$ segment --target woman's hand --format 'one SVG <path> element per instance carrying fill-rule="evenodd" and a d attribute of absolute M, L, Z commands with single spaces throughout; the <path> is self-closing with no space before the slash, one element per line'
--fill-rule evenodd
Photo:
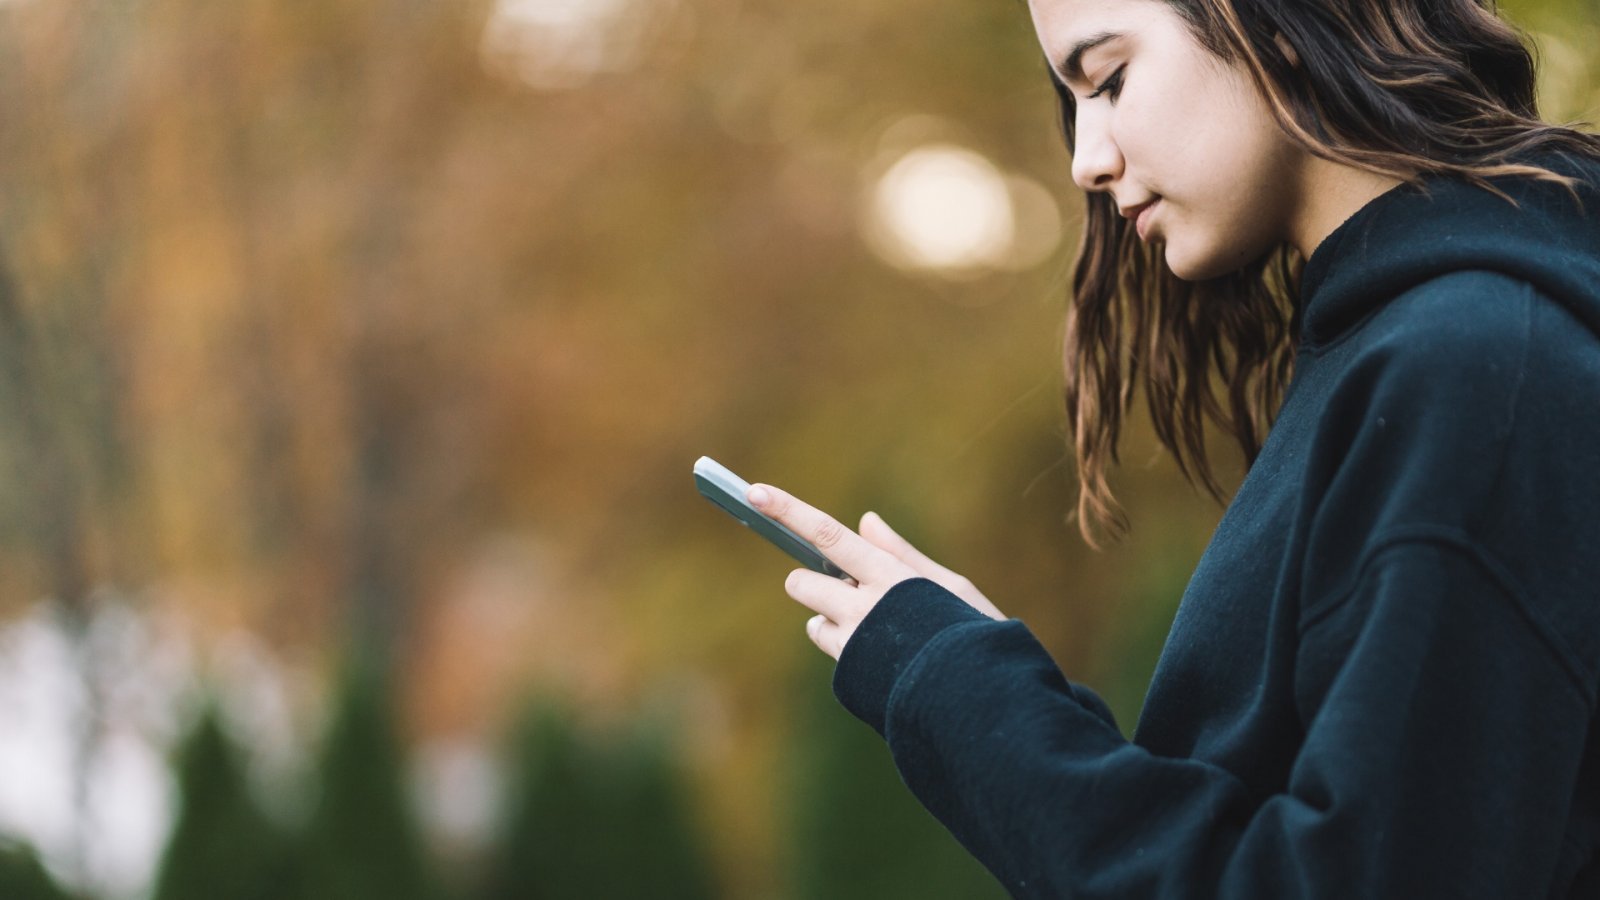
<path fill-rule="evenodd" d="M 922 577 L 941 585 L 982 613 L 998 620 L 1006 617 L 964 577 L 931 560 L 894 531 L 874 512 L 863 515 L 859 535 L 828 515 L 769 485 L 755 485 L 750 488 L 746 498 L 757 508 L 807 540 L 853 578 L 848 582 L 802 568 L 789 573 L 784 589 L 794 599 L 818 614 L 807 622 L 807 633 L 818 647 L 836 660 L 858 625 L 891 587 L 909 578 Z"/>

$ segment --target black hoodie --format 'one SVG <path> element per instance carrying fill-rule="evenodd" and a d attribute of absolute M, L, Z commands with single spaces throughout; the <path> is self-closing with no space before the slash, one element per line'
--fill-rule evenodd
<path fill-rule="evenodd" d="M 893 587 L 846 644 L 833 683 L 842 703 L 885 736 L 904 779 L 921 800 L 1017 897 L 1600 898 L 1600 265 L 1600 165 L 1554 156 L 1537 160 L 1581 179 L 1578 203 L 1563 186 L 1521 178 L 1495 181 L 1516 203 L 1450 178 L 1393 189 L 1361 209 L 1318 248 L 1302 276 L 1301 339 L 1294 376 L 1264 449 L 1226 512 L 1184 595 L 1131 743 L 1091 691 L 1067 681 L 1020 621 L 992 622 L 928 580 Z"/>

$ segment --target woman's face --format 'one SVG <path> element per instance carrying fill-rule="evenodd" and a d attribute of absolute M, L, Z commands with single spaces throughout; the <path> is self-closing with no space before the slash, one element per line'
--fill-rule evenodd
<path fill-rule="evenodd" d="M 1283 134 L 1245 71 L 1220 61 L 1197 42 L 1185 21 L 1162 0 L 1030 0 L 1032 17 L 1043 48 L 1057 74 L 1076 97 L 1076 140 L 1072 177 L 1085 190 L 1111 193 L 1119 210 L 1137 221 L 1142 240 L 1164 240 L 1167 265 L 1178 277 L 1193 281 L 1236 271 L 1291 236 L 1292 219 L 1300 203 L 1301 163 L 1307 156 Z"/>

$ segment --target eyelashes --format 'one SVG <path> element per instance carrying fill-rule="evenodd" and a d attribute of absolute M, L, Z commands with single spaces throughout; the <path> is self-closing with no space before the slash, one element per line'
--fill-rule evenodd
<path fill-rule="evenodd" d="M 1086 99 L 1092 100 L 1106 95 L 1110 101 L 1115 102 L 1122 89 L 1126 64 L 1123 64 L 1116 69 L 1094 92 L 1088 95 Z"/>

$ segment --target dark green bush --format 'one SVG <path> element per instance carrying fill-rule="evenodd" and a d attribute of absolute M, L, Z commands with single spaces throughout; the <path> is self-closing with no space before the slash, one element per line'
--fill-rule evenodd
<path fill-rule="evenodd" d="M 483 900 L 573 900 L 602 897 L 611 900 L 705 900 L 717 896 L 708 859 L 666 728 L 639 726 L 628 732 L 601 737 L 584 733 L 568 710 L 558 704 L 541 703 L 534 705 L 514 739 L 510 803 L 482 894 Z"/>
<path fill-rule="evenodd" d="M 302 896 L 308 900 L 438 900 L 442 894 L 409 800 L 403 754 L 394 723 L 390 689 L 380 667 L 358 657 L 347 670 L 336 694 L 334 717 L 322 745 L 318 766 L 318 795 L 301 841 L 304 879 Z"/>
<path fill-rule="evenodd" d="M 0 839 L 0 898 L 7 900 L 72 900 L 72 896 L 56 884 L 44 867 L 31 847 Z"/>
<path fill-rule="evenodd" d="M 180 746 L 175 763 L 180 797 L 176 820 L 157 875 L 151 900 L 288 900 L 296 895 L 289 836 L 264 813 L 251 791 L 246 774 L 246 765 L 235 743 L 229 737 L 214 706 L 208 705 Z"/>

